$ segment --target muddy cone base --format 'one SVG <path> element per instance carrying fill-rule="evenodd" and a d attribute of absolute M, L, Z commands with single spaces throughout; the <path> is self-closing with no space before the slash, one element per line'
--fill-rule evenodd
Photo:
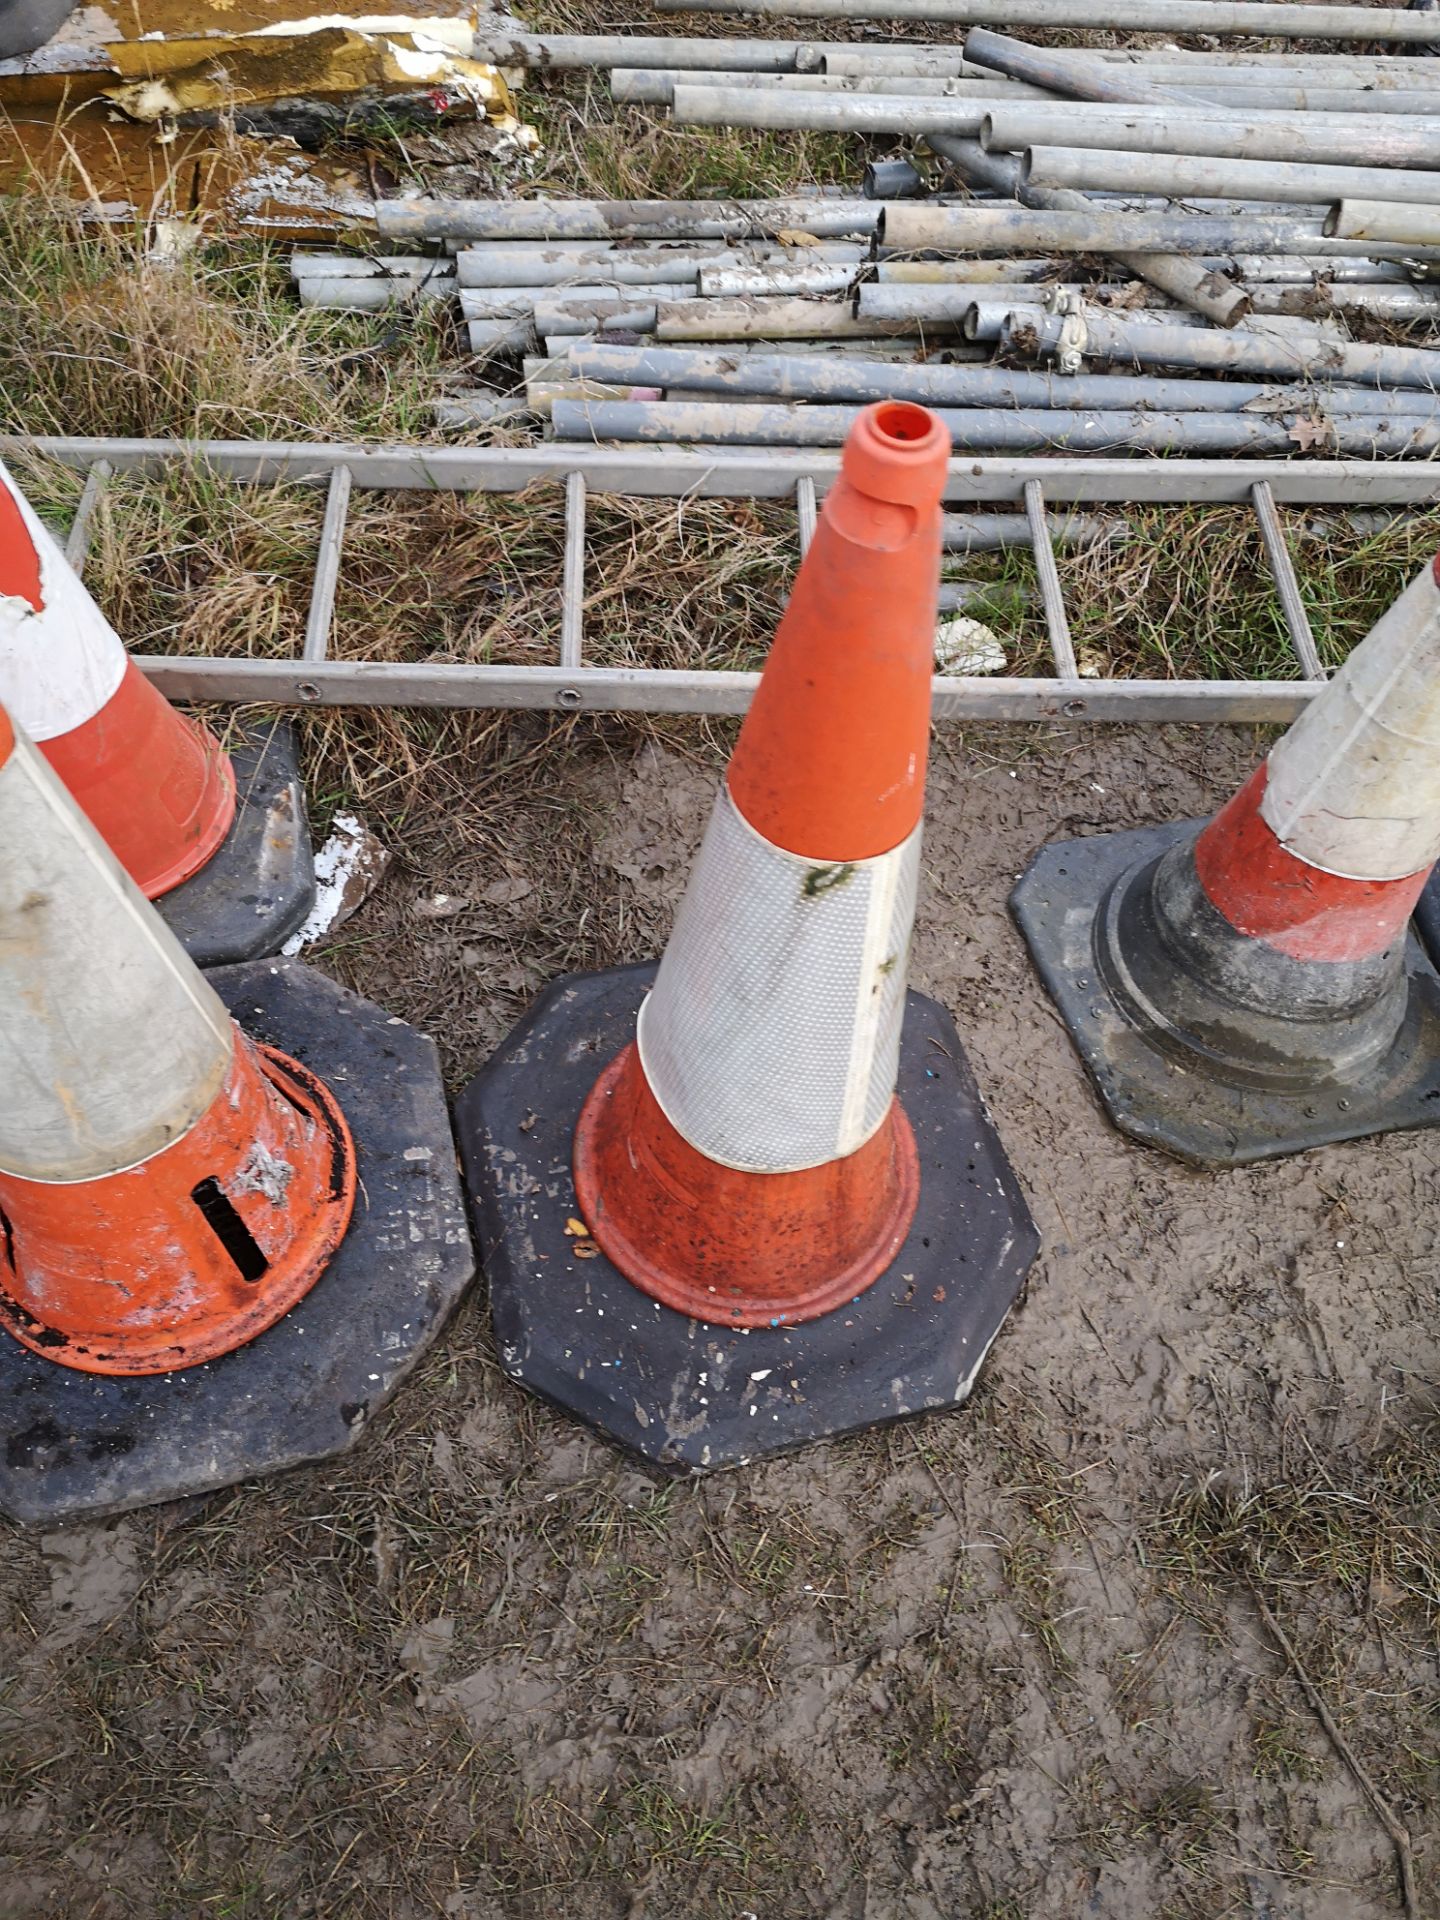
<path fill-rule="evenodd" d="M 1048 845 L 1036 856 L 1011 894 L 1011 907 L 1039 971 L 1110 1117 L 1119 1130 L 1188 1161 L 1207 1166 L 1235 1166 L 1376 1133 L 1440 1124 L 1440 979 L 1413 932 L 1404 954 L 1410 1000 L 1404 1024 L 1391 1050 L 1353 1081 L 1321 1080 L 1299 1094 L 1233 1084 L 1192 1069 L 1155 1045 L 1126 1018 L 1096 969 L 1094 942 L 1096 912 L 1117 881 L 1197 831 L 1202 822 L 1188 821 Z"/>
<path fill-rule="evenodd" d="M 211 1489 L 343 1452 L 353 1446 L 433 1341 L 473 1275 L 474 1263 L 435 1048 L 427 1037 L 297 962 L 269 960 L 217 971 L 208 978 L 251 1035 L 294 1056 L 323 1076 L 341 1098 L 356 1142 L 361 1193 L 346 1238 L 315 1286 L 285 1318 L 250 1344 L 216 1361 L 180 1372 L 137 1378 L 93 1376 L 55 1365 L 0 1334 L 0 1510 L 23 1523 L 46 1524 L 113 1513 Z"/>
<path fill-rule="evenodd" d="M 920 1149 L 921 1189 L 916 1219 L 892 1267 L 855 1302 L 803 1325 L 746 1332 L 703 1324 L 658 1304 L 627 1282 L 594 1245 L 566 1230 L 578 1216 L 570 1165 L 575 1122 L 600 1069 L 633 1038 L 636 1012 L 656 970 L 648 966 L 569 977 L 546 992 L 457 1104 L 457 1129 L 486 1270 L 499 1355 L 510 1378 L 666 1470 L 699 1472 L 738 1465 L 816 1441 L 963 1403 L 1038 1250 L 1038 1236 L 970 1074 L 951 1018 L 936 1002 L 912 992 L 908 998 L 898 1090 Z"/>
<path fill-rule="evenodd" d="M 153 903 L 192 958 L 202 967 L 229 965 L 275 953 L 307 917 L 315 898 L 314 862 L 293 730 L 283 722 L 252 727 L 228 748 L 237 786 L 237 816 L 216 854 L 197 874 Z"/>

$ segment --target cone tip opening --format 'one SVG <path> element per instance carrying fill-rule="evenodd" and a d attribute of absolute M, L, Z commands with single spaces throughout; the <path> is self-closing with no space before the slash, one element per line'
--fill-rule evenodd
<path fill-rule="evenodd" d="M 855 421 L 843 449 L 842 468 L 845 478 L 861 492 L 877 500 L 919 508 L 937 506 L 943 493 L 950 451 L 950 437 L 939 418 L 928 409 L 909 401 L 887 400 L 867 407 Z"/>

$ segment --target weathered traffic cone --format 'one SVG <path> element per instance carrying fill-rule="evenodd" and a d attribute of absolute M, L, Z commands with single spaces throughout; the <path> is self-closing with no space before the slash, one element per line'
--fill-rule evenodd
<path fill-rule="evenodd" d="M 0 699 L 49 762 L 138 887 L 162 910 L 199 964 L 220 964 L 275 951 L 303 920 L 314 898 L 314 872 L 293 740 L 287 727 L 258 729 L 229 757 L 209 732 L 171 707 L 130 660 L 123 644 L 5 469 L 0 464 Z"/>
<path fill-rule="evenodd" d="M 1141 1139 L 1203 1164 L 1234 1165 L 1331 1141 L 1440 1121 L 1440 981 L 1406 928 L 1440 846 L 1440 572 L 1439 560 L 1417 577 L 1281 739 L 1246 785 L 1214 819 L 1066 842 L 1042 849 L 1015 890 L 1011 905 L 1114 1123 Z"/>
<path fill-rule="evenodd" d="M 478 1215 L 502 1360 L 511 1375 L 662 1465 L 708 1469 L 963 1400 L 1037 1250 L 1035 1232 L 944 1009 L 904 988 L 919 862 L 947 435 L 931 415 L 909 404 L 869 407 L 853 429 L 738 743 L 661 965 L 569 978 L 552 987 L 458 1104 L 461 1150 Z"/>
<path fill-rule="evenodd" d="M 327 1424 L 344 1445 L 355 1423 L 339 1407 L 370 1404 L 379 1396 L 358 1386 L 385 1328 L 415 1321 L 415 1288 L 362 1222 L 348 1235 L 357 1185 L 357 1143 L 325 1078 L 294 1052 L 319 1052 L 310 1005 L 327 997 L 362 1025 L 366 1004 L 293 968 L 294 1036 L 262 1014 L 255 1037 L 235 1025 L 221 999 L 115 861 L 41 756 L 0 709 L 0 1181 L 0 1506 L 26 1519 L 102 1510 L 209 1486 L 313 1454 L 306 1437 Z M 360 1046 L 324 1061 L 358 1116 L 368 1123 Z M 231 970 L 231 988 L 247 997 L 288 977 L 272 963 Z M 370 1107 L 389 1103 L 392 1035 L 369 1060 Z M 304 1341 L 284 1359 L 266 1335 L 303 1303 Z M 360 1134 L 369 1207 L 388 1174 L 368 1130 Z M 390 1151 L 398 1171 L 409 1140 Z"/>

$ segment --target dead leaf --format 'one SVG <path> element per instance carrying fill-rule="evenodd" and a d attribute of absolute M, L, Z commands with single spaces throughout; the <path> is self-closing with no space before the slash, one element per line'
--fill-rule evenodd
<path fill-rule="evenodd" d="M 1097 304 L 1118 310 L 1135 309 L 1146 306 L 1147 290 L 1138 283 L 1130 283 L 1120 288 L 1103 288 L 1096 290 Z"/>
<path fill-rule="evenodd" d="M 783 246 L 799 248 L 811 248 L 822 244 L 814 234 L 793 229 L 780 229 L 776 235 L 777 242 Z"/>
<path fill-rule="evenodd" d="M 1332 444 L 1333 435 L 1330 422 L 1322 414 L 1298 415 L 1289 430 L 1289 437 L 1300 450 L 1307 451 L 1318 449 L 1328 451 Z"/>
<path fill-rule="evenodd" d="M 586 1240 L 577 1243 L 572 1250 L 574 1257 L 584 1259 L 599 1257 L 601 1249 L 593 1240 Z"/>
<path fill-rule="evenodd" d="M 496 880 L 482 891 L 481 897 L 487 904 L 500 905 L 513 905 L 525 899 L 534 892 L 534 883 L 524 875 L 514 874 Z"/>
<path fill-rule="evenodd" d="M 587 1225 L 581 1220 L 572 1216 L 567 1218 L 565 1232 L 567 1236 L 582 1238 L 590 1238 L 590 1231 Z"/>

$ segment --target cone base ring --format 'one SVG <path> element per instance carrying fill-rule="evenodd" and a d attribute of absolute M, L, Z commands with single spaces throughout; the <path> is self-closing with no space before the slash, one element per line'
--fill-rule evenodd
<path fill-rule="evenodd" d="M 244 1317 L 207 1327 L 203 1335 L 171 1330 L 144 1340 L 130 1334 L 123 1346 L 109 1350 L 74 1333 L 46 1340 L 47 1328 L 16 1311 L 17 1300 L 0 1289 L 0 1330 L 50 1363 L 87 1373 L 111 1376 L 144 1376 L 176 1371 L 176 1356 L 183 1351 L 183 1367 L 203 1364 L 248 1343 L 277 1322 L 310 1292 L 343 1236 L 353 1211 L 356 1183 L 354 1144 L 340 1104 L 321 1078 L 292 1057 L 260 1042 L 255 1051 L 264 1077 L 291 1104 L 313 1113 L 329 1138 L 333 1174 L 331 1192 L 314 1196 L 314 1209 L 306 1231 L 266 1275 Z M 9 1271 L 0 1253 L 0 1271 Z"/>
<path fill-rule="evenodd" d="M 908 996 L 898 1091 L 913 1130 L 920 1163 L 919 1207 L 894 1261 L 860 1299 L 804 1324 L 749 1330 L 709 1325 L 662 1306 L 628 1282 L 597 1247 L 566 1230 L 578 1214 L 571 1163 L 574 1126 L 600 1071 L 633 1039 L 635 1016 L 656 969 L 648 965 L 569 977 L 547 990 L 457 1102 L 457 1131 L 487 1275 L 500 1360 L 510 1378 L 667 1472 L 699 1474 L 964 1402 L 1038 1251 L 1038 1235 L 970 1073 L 953 1022 L 939 1003 L 913 992 Z"/>
<path fill-rule="evenodd" d="M 1409 1002 L 1398 1037 L 1382 1058 L 1352 1080 L 1319 1082 L 1298 1092 L 1236 1084 L 1202 1074 L 1133 1026 L 1109 992 L 1096 962 L 1095 922 L 1117 882 L 1195 832 L 1203 822 L 1185 821 L 1047 845 L 1035 856 L 1011 895 L 1011 909 L 1108 1115 L 1122 1132 L 1198 1165 L 1236 1166 L 1370 1134 L 1440 1124 L 1440 979 L 1413 933 L 1404 950 Z"/>
<path fill-rule="evenodd" d="M 238 795 L 235 816 L 212 858 L 198 871 L 152 903 L 189 954 L 202 967 L 228 966 L 275 953 L 307 917 L 315 899 L 314 861 L 293 729 L 285 721 L 250 726 L 228 747 Z"/>
<path fill-rule="evenodd" d="M 919 1202 L 919 1163 L 912 1130 L 899 1102 L 893 1103 L 882 1125 L 883 1137 L 858 1150 L 872 1155 L 883 1142 L 889 1144 L 895 1181 L 888 1203 L 859 1244 L 848 1247 L 846 1265 L 810 1279 L 784 1273 L 785 1257 L 777 1261 L 769 1249 L 761 1270 L 747 1272 L 744 1292 L 734 1287 L 726 1295 L 658 1262 L 615 1209 L 599 1206 L 592 1191 L 605 1157 L 601 1143 L 607 1127 L 615 1124 L 608 1105 L 635 1049 L 627 1047 L 602 1071 L 583 1107 L 576 1125 L 574 1166 L 579 1210 L 609 1260 L 644 1293 L 675 1310 L 716 1325 L 754 1327 L 799 1323 L 818 1318 L 858 1296 L 881 1276 L 897 1255 Z M 772 1176 L 717 1169 L 716 1207 L 724 1214 L 723 1192 L 743 1182 L 761 1182 Z M 652 1206 L 663 1197 L 652 1189 L 645 1197 Z M 813 1233 L 813 1210 L 806 1225 Z"/>
<path fill-rule="evenodd" d="M 306 1298 L 266 1332 L 229 1355 L 176 1373 L 129 1378 L 88 1374 L 55 1365 L 0 1333 L 0 1510 L 21 1523 L 42 1525 L 98 1517 L 205 1491 L 346 1451 L 355 1444 L 436 1338 L 473 1276 L 474 1264 L 436 1052 L 431 1039 L 294 960 L 266 960 L 211 973 L 208 980 L 252 1037 L 297 1059 L 337 1090 L 354 1138 L 360 1195 L 347 1233 Z"/>

